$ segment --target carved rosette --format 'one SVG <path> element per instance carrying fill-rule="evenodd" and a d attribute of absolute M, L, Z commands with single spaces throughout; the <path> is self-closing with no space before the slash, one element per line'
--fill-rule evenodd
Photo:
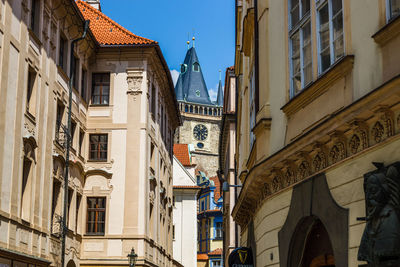
<path fill-rule="evenodd" d="M 142 71 L 128 71 L 127 74 L 128 74 L 127 79 L 128 86 L 127 93 L 130 94 L 137 95 L 142 93 L 141 86 L 142 86 L 143 76 Z"/>

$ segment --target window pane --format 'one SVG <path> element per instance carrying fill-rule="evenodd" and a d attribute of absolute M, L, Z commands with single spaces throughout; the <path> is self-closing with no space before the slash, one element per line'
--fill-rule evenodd
<path fill-rule="evenodd" d="M 291 0 L 291 9 L 290 13 L 291 17 L 291 26 L 294 27 L 299 21 L 299 4 L 298 0 Z"/>
<path fill-rule="evenodd" d="M 330 52 L 329 47 L 327 48 L 321 52 L 320 57 L 321 55 L 321 71 L 323 72 L 327 69 L 329 68 L 331 60 L 330 57 Z"/>
<path fill-rule="evenodd" d="M 390 3 L 390 18 L 392 18 L 398 16 L 400 13 L 400 0 L 391 0 Z"/>
<path fill-rule="evenodd" d="M 343 35 L 334 41 L 334 49 L 335 61 L 344 55 L 344 48 Z"/>
<path fill-rule="evenodd" d="M 302 4 L 302 17 L 310 11 L 310 0 L 301 0 Z"/>
<path fill-rule="evenodd" d="M 296 93 L 301 89 L 301 85 L 300 64 L 300 45 L 299 32 L 297 32 L 292 36 L 291 40 L 291 44 L 292 52 L 291 50 L 292 76 L 292 87 L 295 93 Z"/>
<path fill-rule="evenodd" d="M 334 16 L 339 12 L 341 11 L 342 7 L 342 0 L 332 0 L 332 16 Z"/>
<path fill-rule="evenodd" d="M 320 37 L 320 49 L 321 51 L 328 47 L 329 47 L 329 18 L 328 5 L 326 5 L 321 9 L 320 9 L 319 13 L 320 27 L 319 31 Z"/>
<path fill-rule="evenodd" d="M 335 18 L 334 16 L 333 23 L 333 40 L 336 40 L 338 37 L 342 35 L 343 31 L 343 17 L 341 11 Z"/>

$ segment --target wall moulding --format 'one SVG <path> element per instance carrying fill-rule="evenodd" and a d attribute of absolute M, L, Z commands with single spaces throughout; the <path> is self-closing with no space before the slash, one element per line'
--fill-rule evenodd
<path fill-rule="evenodd" d="M 339 112 L 336 116 L 322 122 L 301 137 L 288 144 L 281 150 L 255 165 L 248 172 L 240 174 L 240 178 L 244 183 L 241 193 L 232 213 L 233 218 L 244 230 L 251 217 L 262 205 L 268 199 L 299 183 L 342 163 L 354 157 L 365 153 L 400 137 L 400 77 L 396 77 Z M 253 196 L 261 196 L 262 201 L 253 201 Z"/>

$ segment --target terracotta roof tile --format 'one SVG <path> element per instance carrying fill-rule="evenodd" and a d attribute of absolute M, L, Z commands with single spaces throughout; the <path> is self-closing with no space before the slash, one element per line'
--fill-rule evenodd
<path fill-rule="evenodd" d="M 221 189 L 220 182 L 218 178 L 218 176 L 214 176 L 209 179 L 213 181 L 216 188 L 215 187 L 214 194 L 214 201 L 217 202 L 221 196 Z"/>
<path fill-rule="evenodd" d="M 222 249 L 220 248 L 218 248 L 208 253 L 208 255 L 222 255 Z"/>
<path fill-rule="evenodd" d="M 98 42 L 103 45 L 127 45 L 150 44 L 157 44 L 157 42 L 134 34 L 117 23 L 100 11 L 85 2 L 81 0 L 77 0 L 76 3 L 80 10 L 86 20 L 90 20 L 90 28 L 93 34 Z"/>
<path fill-rule="evenodd" d="M 197 254 L 197 260 L 208 260 L 208 255 L 204 253 L 202 254 Z"/>
<path fill-rule="evenodd" d="M 174 144 L 173 151 L 176 158 L 180 161 L 183 166 L 187 167 L 192 165 L 191 162 L 189 153 L 189 149 L 187 144 Z"/>

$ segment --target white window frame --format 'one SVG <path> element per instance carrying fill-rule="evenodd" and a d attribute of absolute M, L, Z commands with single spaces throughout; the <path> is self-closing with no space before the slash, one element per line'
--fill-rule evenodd
<path fill-rule="evenodd" d="M 343 4 L 343 0 L 341 0 L 342 4 L 341 12 L 342 14 L 343 26 L 342 30 L 343 46 L 343 55 L 335 61 L 334 47 L 333 32 L 333 20 L 334 20 L 332 12 L 332 0 L 316 0 L 317 3 L 316 8 L 316 16 L 317 26 L 316 30 L 317 40 L 318 62 L 318 74 L 320 75 L 324 73 L 329 70 L 331 66 L 341 58 L 346 55 L 345 41 L 344 28 L 344 23 Z M 319 11 L 326 5 L 328 5 L 329 23 L 329 40 L 330 62 L 330 66 L 326 70 L 322 70 L 322 64 L 321 66 L 322 61 L 321 57 L 320 40 L 320 33 L 319 35 L 320 24 Z"/>
<path fill-rule="evenodd" d="M 299 12 L 298 17 L 299 15 L 299 20 L 297 24 L 292 28 L 291 5 L 290 6 L 291 0 L 288 0 L 289 27 L 288 31 L 289 35 L 289 60 L 290 82 L 290 98 L 293 98 L 296 94 L 293 84 L 293 76 L 294 78 L 292 59 L 293 53 L 292 38 L 298 31 L 300 39 L 299 37 L 300 46 L 299 44 L 300 60 L 300 66 L 301 86 L 301 90 L 313 81 L 313 76 L 307 84 L 305 84 L 304 72 L 305 64 L 304 66 L 303 41 L 303 29 L 306 24 L 310 22 L 310 29 L 311 63 L 311 71 L 312 69 L 312 50 L 313 52 L 312 42 L 313 38 L 312 37 L 311 12 L 311 0 L 310 3 L 310 9 L 307 13 L 302 16 L 301 11 L 302 13 L 302 1 L 298 0 Z"/>
<path fill-rule="evenodd" d="M 386 22 L 389 22 L 395 18 L 399 16 L 397 15 L 392 17 L 392 10 L 391 12 L 392 8 L 392 4 L 391 6 L 392 0 L 386 0 Z"/>

